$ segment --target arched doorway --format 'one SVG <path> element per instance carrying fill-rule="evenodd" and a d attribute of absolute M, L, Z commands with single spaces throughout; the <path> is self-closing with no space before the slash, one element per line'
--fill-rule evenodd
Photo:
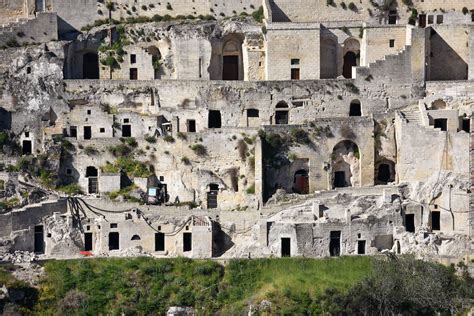
<path fill-rule="evenodd" d="M 86 169 L 86 177 L 88 180 L 88 193 L 91 194 L 97 194 L 98 192 L 98 169 L 92 166 L 88 166 Z"/>
<path fill-rule="evenodd" d="M 222 80 L 239 80 L 243 79 L 240 70 L 242 66 L 241 49 L 242 43 L 236 39 L 231 39 L 226 42 L 223 47 L 222 62 Z"/>
<path fill-rule="evenodd" d="M 393 161 L 387 160 L 382 160 L 376 165 L 375 176 L 375 183 L 378 184 L 383 184 L 381 185 L 387 184 L 390 182 L 394 182 L 395 180 L 395 164 Z"/>
<path fill-rule="evenodd" d="M 97 54 L 92 52 L 88 52 L 83 55 L 83 79 L 99 79 L 99 67 L 98 56 Z"/>
<path fill-rule="evenodd" d="M 352 67 L 359 65 L 360 45 L 359 41 L 354 38 L 349 38 L 344 42 L 343 57 L 343 76 L 346 78 L 352 78 Z"/>
<path fill-rule="evenodd" d="M 147 52 L 152 56 L 152 66 L 154 70 L 154 79 L 159 79 L 160 77 L 160 67 L 161 53 L 159 49 L 155 46 L 151 46 L 147 48 Z"/>
<path fill-rule="evenodd" d="M 345 139 L 334 146 L 332 154 L 332 188 L 345 187 L 353 187 L 360 186 L 360 155 L 358 146 L 353 142 Z"/>
<path fill-rule="evenodd" d="M 289 108 L 287 103 L 283 101 L 281 101 L 276 105 L 275 114 L 275 124 L 280 125 L 284 125 L 288 124 L 289 120 Z"/>

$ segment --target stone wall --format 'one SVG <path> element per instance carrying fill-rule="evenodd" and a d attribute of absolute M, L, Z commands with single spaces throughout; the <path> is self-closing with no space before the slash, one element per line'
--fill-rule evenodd
<path fill-rule="evenodd" d="M 8 45 L 8 46 L 12 46 L 11 42 L 14 41 L 19 44 L 38 43 L 42 43 L 52 41 L 58 39 L 57 16 L 55 13 L 39 13 L 35 19 L 24 20 L 14 23 L 9 24 L 0 28 L 0 47 Z"/>

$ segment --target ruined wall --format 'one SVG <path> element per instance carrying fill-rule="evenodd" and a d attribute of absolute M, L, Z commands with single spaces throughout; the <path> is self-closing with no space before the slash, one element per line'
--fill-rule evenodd
<path fill-rule="evenodd" d="M 13 24 L 13 25 L 0 28 L 0 47 L 8 45 L 12 46 L 10 41 L 15 41 L 19 44 L 34 43 L 40 43 L 52 41 L 58 39 L 58 29 L 57 22 L 58 16 L 54 13 L 39 13 L 36 18 Z"/>
<path fill-rule="evenodd" d="M 98 19 L 97 9 L 98 7 L 98 1 L 94 0 L 45 0 L 48 4 L 48 11 L 56 12 L 58 16 L 58 32 L 62 35 L 71 32 L 80 31 L 82 27 L 92 23 Z"/>

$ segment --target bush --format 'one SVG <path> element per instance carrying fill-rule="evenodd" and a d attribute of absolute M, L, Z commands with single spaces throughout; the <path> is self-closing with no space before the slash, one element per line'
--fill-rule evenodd
<path fill-rule="evenodd" d="M 131 155 L 133 151 L 130 147 L 125 144 L 120 144 L 118 145 L 109 147 L 108 149 L 111 154 L 116 157 L 123 157 Z"/>
<path fill-rule="evenodd" d="M 348 7 L 349 9 L 355 12 L 359 11 L 358 10 L 357 6 L 352 2 L 350 2 Z"/>
<path fill-rule="evenodd" d="M 84 148 L 84 153 L 89 156 L 90 156 L 98 154 L 97 148 L 96 150 L 93 146 L 91 146 L 89 145 Z"/>
<path fill-rule="evenodd" d="M 175 140 L 171 135 L 168 135 L 164 136 L 163 140 L 166 142 L 171 143 L 175 142 Z"/>
<path fill-rule="evenodd" d="M 154 174 L 153 173 L 148 166 L 144 163 L 128 157 L 121 157 L 116 160 L 113 164 L 108 162 L 103 166 L 101 168 L 102 172 L 107 173 L 118 173 L 121 171 L 125 172 L 128 176 L 133 177 L 141 177 L 146 178 Z"/>
<path fill-rule="evenodd" d="M 61 191 L 69 195 L 76 195 L 81 194 L 83 193 L 80 187 L 77 183 L 72 183 L 74 184 L 64 185 L 66 186 L 57 187 L 57 191 Z"/>
<path fill-rule="evenodd" d="M 194 152 L 196 155 L 201 156 L 205 156 L 207 154 L 207 150 L 205 146 L 201 144 L 195 144 L 191 146 L 191 148 Z"/>
<path fill-rule="evenodd" d="M 148 135 L 146 136 L 145 137 L 145 141 L 149 142 L 147 143 L 152 143 L 152 144 L 156 143 L 157 140 L 156 137 Z"/>
<path fill-rule="evenodd" d="M 168 2 L 166 6 L 166 9 L 169 10 L 173 10 L 173 9 L 170 3 Z"/>
<path fill-rule="evenodd" d="M 463 7 L 462 9 L 462 13 L 465 15 L 469 13 L 469 11 L 467 7 Z"/>
<path fill-rule="evenodd" d="M 311 141 L 308 134 L 304 129 L 298 128 L 294 128 L 290 130 L 290 134 L 293 141 L 297 143 L 303 144 L 307 144 L 311 142 Z"/>
<path fill-rule="evenodd" d="M 346 6 L 345 2 L 341 2 L 340 4 L 343 9 L 346 10 L 347 8 L 347 4 Z"/>
<path fill-rule="evenodd" d="M 188 157 L 185 156 L 181 158 L 181 162 L 185 164 L 186 165 L 190 165 L 191 163 Z"/>
<path fill-rule="evenodd" d="M 255 183 L 254 183 L 249 187 L 247 188 L 246 193 L 249 194 L 255 194 Z"/>
<path fill-rule="evenodd" d="M 252 12 L 252 16 L 256 22 L 262 23 L 264 18 L 264 13 L 263 8 L 261 5 L 256 11 Z"/>

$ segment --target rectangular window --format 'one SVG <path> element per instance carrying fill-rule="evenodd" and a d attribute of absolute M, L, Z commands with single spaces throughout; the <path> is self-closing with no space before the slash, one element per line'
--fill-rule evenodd
<path fill-rule="evenodd" d="M 291 65 L 299 65 L 300 63 L 300 59 L 291 59 Z"/>
<path fill-rule="evenodd" d="M 163 233 L 159 232 L 160 233 L 155 233 L 155 251 L 165 251 L 165 236 Z"/>
<path fill-rule="evenodd" d="M 429 15 L 428 18 L 428 25 L 435 23 L 434 22 L 434 16 L 433 15 Z"/>
<path fill-rule="evenodd" d="M 255 109 L 247 109 L 247 117 L 253 117 L 258 118 L 259 116 L 259 110 Z"/>
<path fill-rule="evenodd" d="M 444 15 L 437 15 L 436 20 L 437 24 L 443 24 L 444 19 L 443 16 Z"/>
<path fill-rule="evenodd" d="M 130 62 L 131 64 L 135 64 L 136 62 L 136 54 L 131 54 L 130 57 Z"/>
<path fill-rule="evenodd" d="M 100 128 L 100 133 L 105 133 L 105 128 Z"/>
<path fill-rule="evenodd" d="M 77 126 L 70 126 L 70 137 L 77 138 Z"/>
<path fill-rule="evenodd" d="M 443 131 L 447 131 L 447 119 L 435 119 L 434 122 L 434 128 L 440 128 L 442 132 Z"/>
<path fill-rule="evenodd" d="M 394 39 L 390 39 L 389 42 L 389 47 L 394 47 L 395 45 L 395 40 Z"/>
<path fill-rule="evenodd" d="M 118 224 L 116 223 L 111 223 L 110 226 L 110 228 L 117 228 L 118 226 Z"/>
<path fill-rule="evenodd" d="M 291 69 L 291 80 L 299 80 L 300 78 L 300 69 L 298 68 L 293 68 L 295 69 Z"/>
<path fill-rule="evenodd" d="M 192 233 L 183 233 L 183 252 L 191 251 L 192 249 Z"/>
<path fill-rule="evenodd" d="M 90 115 L 91 114 L 91 110 L 89 108 L 87 111 L 87 115 Z"/>

